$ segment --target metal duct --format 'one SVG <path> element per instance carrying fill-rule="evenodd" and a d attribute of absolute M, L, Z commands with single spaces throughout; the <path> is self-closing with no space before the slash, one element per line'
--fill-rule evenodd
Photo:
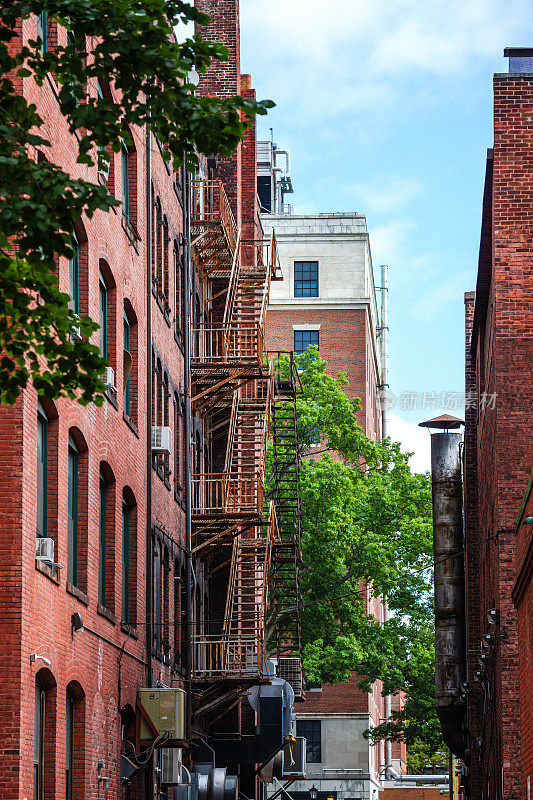
<path fill-rule="evenodd" d="M 431 450 L 433 517 L 433 536 L 435 579 L 435 676 L 436 712 L 441 724 L 443 739 L 452 752 L 460 758 L 464 756 L 466 744 L 463 728 L 466 706 L 460 699 L 460 686 L 466 679 L 465 585 L 462 519 L 462 488 L 460 459 L 461 433 L 440 432 L 431 434 Z"/>

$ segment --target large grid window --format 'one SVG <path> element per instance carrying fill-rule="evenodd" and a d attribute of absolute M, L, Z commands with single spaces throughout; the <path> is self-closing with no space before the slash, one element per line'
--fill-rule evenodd
<path fill-rule="evenodd" d="M 319 347 L 319 330 L 294 330 L 294 351 L 297 356 L 303 354 L 310 345 Z"/>
<path fill-rule="evenodd" d="M 318 261 L 294 261 L 294 297 L 318 297 Z"/>
<path fill-rule="evenodd" d="M 297 720 L 297 737 L 306 737 L 306 763 L 321 763 L 321 720 Z"/>

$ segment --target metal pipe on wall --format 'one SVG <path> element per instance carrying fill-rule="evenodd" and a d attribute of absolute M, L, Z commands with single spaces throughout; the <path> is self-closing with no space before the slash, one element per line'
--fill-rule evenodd
<path fill-rule="evenodd" d="M 146 278 L 146 433 L 147 441 L 146 464 L 146 613 L 146 657 L 147 686 L 152 686 L 152 646 L 153 640 L 152 617 L 153 570 L 152 547 L 152 474 L 151 431 L 152 423 L 152 184 L 151 151 L 151 130 L 147 121 L 146 128 L 146 246 L 147 253 L 146 262 L 147 273 Z"/>
<path fill-rule="evenodd" d="M 461 685 L 466 679 L 465 586 L 464 553 L 462 516 L 462 486 L 460 453 L 462 441 L 461 433 L 440 432 L 431 434 L 431 458 L 432 480 L 435 613 L 435 676 L 436 712 L 441 724 L 443 739 L 452 752 L 461 759 L 464 755 L 466 743 L 463 728 L 466 708 L 461 696 Z"/>
<path fill-rule="evenodd" d="M 188 171 L 183 167 L 184 215 L 185 219 L 184 232 L 185 284 L 183 288 L 184 294 L 184 382 L 185 408 L 185 501 L 186 523 L 186 557 L 187 561 L 186 570 L 186 638 L 185 669 L 187 689 L 187 736 L 190 736 L 190 727 L 192 715 L 191 700 L 191 688 L 193 661 L 192 586 L 192 490 L 191 467 L 191 441 L 192 421 L 190 359 L 190 320 L 191 314 L 190 305 L 192 301 L 191 286 L 190 251 L 189 247 L 190 237 L 190 177 Z"/>

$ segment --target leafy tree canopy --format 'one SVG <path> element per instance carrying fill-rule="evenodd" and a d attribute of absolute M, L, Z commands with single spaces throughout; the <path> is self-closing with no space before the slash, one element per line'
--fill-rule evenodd
<path fill-rule="evenodd" d="M 106 363 L 88 338 L 98 326 L 88 318 L 78 319 L 68 306 L 69 296 L 59 291 L 56 278 L 56 259 L 73 257 L 71 244 L 76 220 L 119 204 L 104 187 L 86 180 L 73 178 L 59 167 L 36 155 L 49 145 L 38 110 L 14 86 L 21 78 L 41 84 L 48 79 L 57 87 L 58 102 L 77 147 L 77 162 L 91 166 L 97 162 L 103 170 L 109 162 L 111 151 L 119 152 L 123 141 L 131 141 L 128 126 L 148 125 L 155 136 L 167 145 L 165 157 L 177 168 L 184 164 L 191 170 L 197 165 L 197 153 L 229 155 L 236 147 L 255 114 L 264 114 L 273 103 L 235 97 L 221 99 L 195 96 L 187 77 L 193 68 L 203 74 L 212 60 L 226 60 L 228 53 L 224 45 L 205 41 L 196 34 L 177 44 L 172 29 L 190 21 L 205 25 L 210 19 L 183 0 L 11 0 L 0 6 L 0 288 L 0 402 L 13 403 L 30 377 L 39 392 L 52 397 L 69 396 L 83 403 L 102 402 L 104 386 L 99 377 Z M 24 45 L 20 39 L 21 21 L 38 14 L 44 33 Z M 45 46 L 45 32 L 52 23 L 68 34 Z M 72 337 L 72 329 L 80 326 L 84 339 Z M 107 91 L 96 92 L 98 84 Z"/>
<path fill-rule="evenodd" d="M 297 359 L 303 392 L 297 399 L 298 430 L 302 460 L 300 469 L 303 539 L 303 565 L 302 572 L 304 659 L 307 679 L 313 682 L 335 682 L 347 680 L 353 671 L 361 677 L 360 685 L 368 691 L 372 682 L 382 680 L 384 692 L 404 691 L 406 699 L 405 711 L 396 714 L 393 722 L 372 730 L 375 739 L 389 735 L 413 743 L 422 740 L 430 754 L 442 744 L 434 700 L 434 653 L 431 496 L 429 476 L 411 473 L 407 455 L 391 440 L 378 444 L 367 438 L 356 420 L 361 401 L 346 398 L 347 379 L 342 374 L 335 378 L 326 373 L 327 364 L 312 347 Z M 386 596 L 391 618 L 383 624 L 367 612 L 369 600 Z"/>

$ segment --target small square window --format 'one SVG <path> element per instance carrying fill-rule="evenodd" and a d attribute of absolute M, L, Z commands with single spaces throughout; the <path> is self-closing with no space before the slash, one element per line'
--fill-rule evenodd
<path fill-rule="evenodd" d="M 294 264 L 294 297 L 318 297 L 318 261 L 312 261 L 306 262 L 297 260 Z"/>
<path fill-rule="evenodd" d="M 302 354 L 311 345 L 318 347 L 319 345 L 319 330 L 294 330 L 294 351 L 297 356 Z"/>

